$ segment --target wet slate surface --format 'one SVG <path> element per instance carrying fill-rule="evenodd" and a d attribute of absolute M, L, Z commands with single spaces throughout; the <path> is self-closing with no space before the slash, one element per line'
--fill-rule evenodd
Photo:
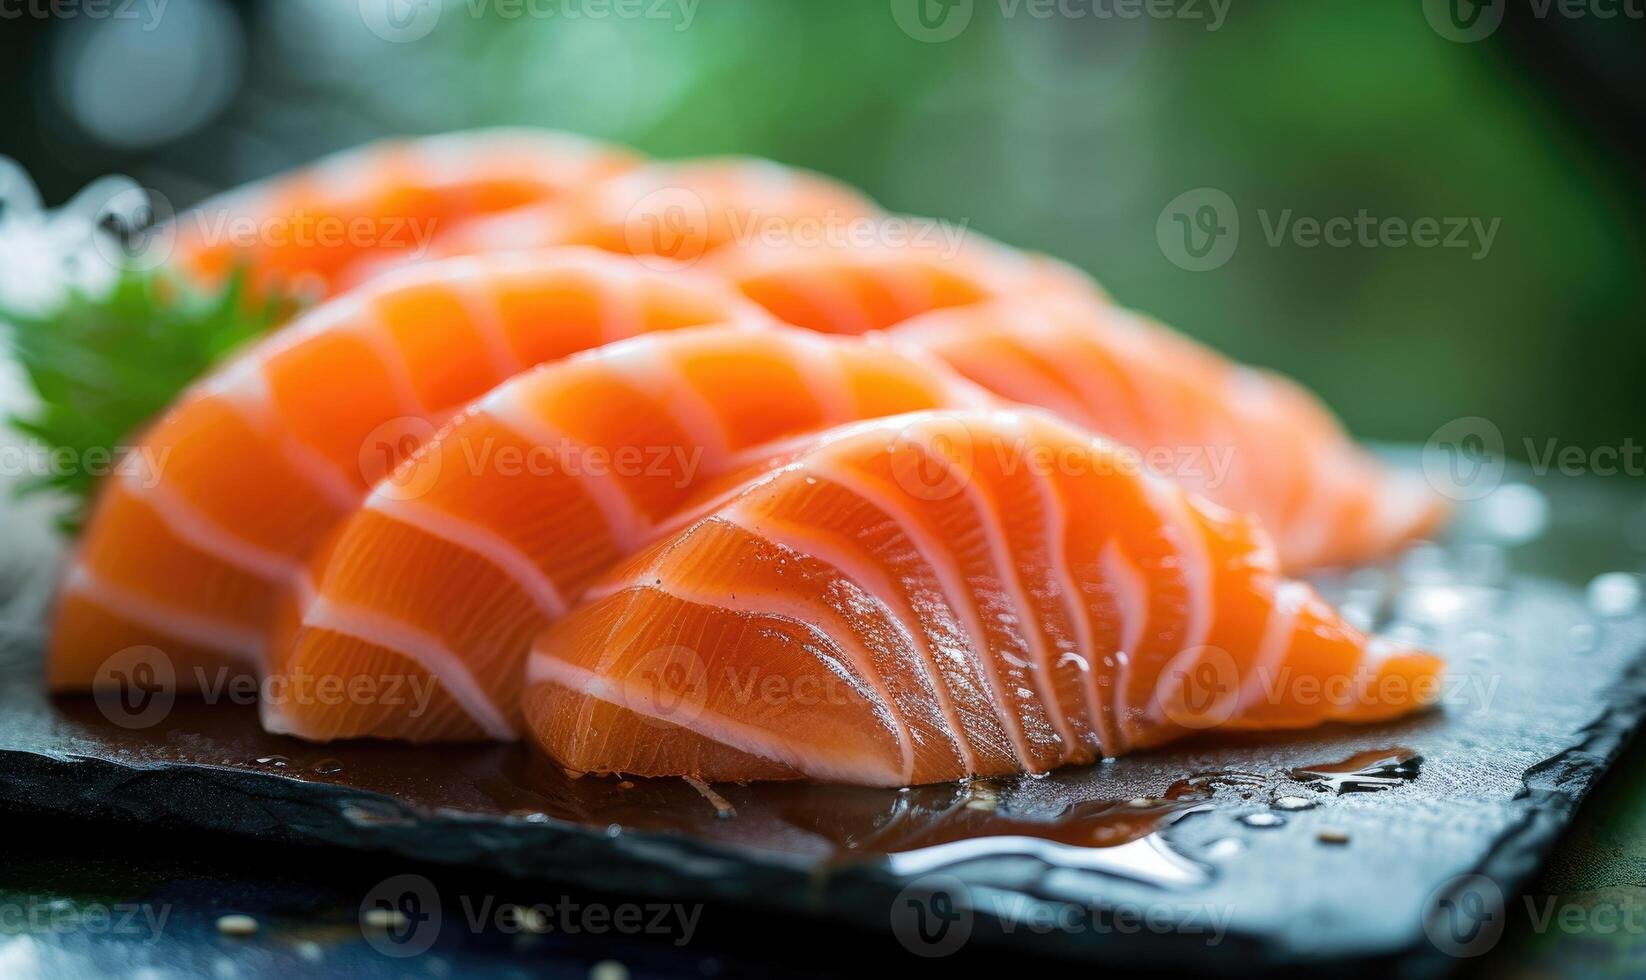
<path fill-rule="evenodd" d="M 1452 670 L 1444 709 L 1391 725 L 1200 741 L 1048 777 L 889 792 L 802 785 L 715 786 L 735 816 L 683 781 L 573 780 L 520 746 L 412 748 L 362 743 L 316 746 L 262 734 L 250 707 L 178 703 L 151 727 L 123 728 L 91 698 L 47 700 L 38 689 L 38 579 L 13 575 L 0 709 L 0 798 L 6 805 L 123 825 L 214 831 L 272 842 L 323 845 L 649 898 L 714 902 L 804 921 L 836 921 L 894 935 L 915 953 L 942 953 L 957 943 L 1120 966 L 1172 966 L 1239 974 L 1294 960 L 1416 975 L 1443 972 L 1490 944 L 1493 904 L 1524 884 L 1646 708 L 1646 618 L 1629 598 L 1638 578 L 1614 577 L 1589 587 L 1597 573 L 1640 568 L 1641 554 L 1624 530 L 1640 526 L 1640 501 L 1611 487 L 1569 480 L 1534 488 L 1515 482 L 1467 509 L 1452 542 L 1420 550 L 1393 566 L 1322 578 L 1322 589 L 1370 620 L 1448 654 Z M 1352 758 L 1377 771 L 1340 794 L 1319 770 Z"/>

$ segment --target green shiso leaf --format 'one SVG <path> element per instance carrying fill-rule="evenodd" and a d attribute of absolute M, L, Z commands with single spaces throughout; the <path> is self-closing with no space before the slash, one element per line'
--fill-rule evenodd
<path fill-rule="evenodd" d="M 21 494 L 52 491 L 70 498 L 64 529 L 74 531 L 83 520 L 97 481 L 114 457 L 177 398 L 184 388 L 247 341 L 263 335 L 290 315 L 294 304 L 279 295 L 251 297 L 245 269 L 238 270 L 219 287 L 201 288 L 162 271 L 125 271 L 104 295 L 73 292 L 58 308 L 42 315 L 0 310 L 15 358 L 38 398 L 38 405 L 7 420 L 17 431 L 40 442 L 50 455 L 46 474 L 24 480 L 17 487 Z"/>

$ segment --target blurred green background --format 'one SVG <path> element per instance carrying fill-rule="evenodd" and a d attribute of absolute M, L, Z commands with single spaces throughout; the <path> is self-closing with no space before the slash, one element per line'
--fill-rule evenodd
<path fill-rule="evenodd" d="M 1465 44 L 1433 25 L 1434 3 L 1190 0 L 1143 8 L 1114 0 L 960 0 L 937 31 L 923 28 L 901 0 L 331 0 L 167 0 L 161 18 L 25 18 L 0 24 L 0 76 L 32 95 L 0 107 L 0 152 L 18 158 L 57 202 L 100 172 L 125 171 L 181 203 L 372 137 L 505 123 L 559 127 L 626 142 L 660 157 L 747 152 L 817 169 L 857 184 L 891 209 L 943 216 L 1018 245 L 1049 251 L 1092 271 L 1114 295 L 1241 359 L 1281 369 L 1319 390 L 1362 437 L 1421 441 L 1450 418 L 1481 414 L 1501 426 L 1511 454 L 1524 455 L 1526 441 L 1613 447 L 1646 430 L 1646 296 L 1640 149 L 1641 21 L 1510 14 L 1487 38 Z M 1322 219 L 1362 213 L 1379 218 L 1471 219 L 1497 229 L 1489 247 L 1437 247 L 1271 243 L 1263 227 L 1285 214 Z M 1209 186 L 1230 195 L 1242 227 L 1233 257 L 1209 272 L 1179 268 L 1156 241 L 1163 208 L 1181 193 Z"/>

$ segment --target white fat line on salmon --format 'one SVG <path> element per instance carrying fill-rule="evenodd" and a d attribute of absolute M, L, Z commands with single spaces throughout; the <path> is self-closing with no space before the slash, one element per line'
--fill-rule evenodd
<path fill-rule="evenodd" d="M 644 322 L 641 282 L 642 278 L 640 268 L 597 269 L 590 274 L 591 281 L 586 288 L 591 287 L 594 294 L 601 341 L 600 346 L 636 335 L 638 326 Z"/>
<path fill-rule="evenodd" d="M 816 655 L 823 676 L 854 692 L 875 714 L 898 742 L 906 779 L 913 778 L 914 750 L 911 731 L 858 632 L 824 604 L 812 609 L 790 595 L 744 590 L 726 595 L 705 593 L 674 576 L 672 566 L 659 562 L 638 577 L 651 580 L 650 586 L 668 596 L 696 605 L 773 619 L 809 634 L 817 640 Z M 811 702 L 800 698 L 802 685 L 823 686 L 823 679 L 813 674 L 792 678 L 785 674 L 770 674 L 761 681 L 759 665 L 749 667 L 747 687 L 739 686 L 735 667 L 727 664 L 724 674 L 736 702 L 741 705 L 825 704 L 813 694 Z M 789 551 L 786 560 L 798 568 L 806 553 Z M 850 697 L 825 703 L 850 704 Z M 757 684 L 762 688 L 758 700 L 755 689 Z M 772 681 L 783 689 L 774 692 Z M 767 539 L 781 551 L 788 550 Z M 824 656 L 829 650 L 838 656 Z"/>
<path fill-rule="evenodd" d="M 1030 662 L 1021 664 L 1021 668 L 1032 672 L 1034 685 L 1053 728 L 1068 752 L 1077 742 L 1056 688 L 1053 658 L 1046 642 L 1046 632 L 1022 582 L 1016 559 L 1001 521 L 999 503 L 984 485 L 968 478 L 955 461 L 943 453 L 931 453 L 931 457 L 953 478 L 962 481 L 962 495 L 984 533 L 997 582 L 1005 591 L 1018 615 L 1011 630 L 1022 640 L 1030 656 Z"/>
<path fill-rule="evenodd" d="M 516 736 L 514 729 L 460 656 L 446 647 L 440 639 L 388 614 L 355 605 L 341 603 L 321 595 L 305 611 L 302 620 L 303 626 L 326 630 L 401 654 L 418 664 L 436 678 L 457 703 L 488 736 L 500 740 L 513 740 Z"/>
<path fill-rule="evenodd" d="M 810 464 L 820 477 L 834 482 L 885 514 L 896 524 L 935 575 L 944 603 L 959 622 L 967 640 L 966 650 L 983 682 L 1003 730 L 1007 735 L 1020 764 L 1025 770 L 1036 771 L 1023 718 L 1011 708 L 1002 680 L 989 660 L 989 652 L 985 647 L 987 635 L 973 597 L 962 576 L 953 552 L 900 497 L 871 478 L 861 477 L 848 467 L 825 465 L 826 460 L 816 459 Z"/>
<path fill-rule="evenodd" d="M 634 543 L 638 540 L 647 523 L 639 507 L 623 486 L 609 471 L 591 473 L 581 468 L 567 475 L 581 481 L 584 491 L 600 512 L 610 534 L 619 543 Z M 529 445 L 539 447 L 567 440 L 574 446 L 581 446 L 523 407 L 517 389 L 526 376 L 522 376 L 497 388 L 480 403 L 480 410 L 499 425 Z M 479 460 L 471 454 L 472 440 L 467 437 L 466 426 L 460 425 L 448 438 L 432 441 L 430 452 L 443 452 L 454 440 L 462 445 L 469 468 L 466 472 L 477 477 L 492 471 L 501 476 L 522 475 L 505 473 L 489 468 L 498 465 L 492 455 L 490 436 L 482 444 L 484 449 Z M 521 454 L 525 463 L 531 454 Z"/>
<path fill-rule="evenodd" d="M 688 378 L 680 352 L 693 350 L 691 339 L 679 346 L 648 343 L 646 338 L 639 338 L 626 344 L 609 345 L 600 352 L 601 360 L 621 375 L 625 381 L 661 400 L 675 423 L 690 436 L 692 444 L 702 447 L 710 460 L 719 463 L 730 455 L 732 447 L 725 420 L 715 402 Z M 747 338 L 745 343 L 751 345 L 764 337 Z"/>
<path fill-rule="evenodd" d="M 1271 607 L 1248 674 L 1239 687 L 1239 698 L 1235 711 L 1236 716 L 1243 715 L 1263 697 L 1262 678 L 1265 674 L 1281 668 L 1292 645 L 1298 616 L 1312 592 L 1309 586 L 1299 582 L 1285 581 L 1276 588 Z"/>
<path fill-rule="evenodd" d="M 276 446 L 280 456 L 298 475 L 326 497 L 328 503 L 337 511 L 348 511 L 358 505 L 363 491 L 357 484 L 357 478 L 341 470 L 321 453 L 294 438 L 289 424 L 277 417 L 275 403 L 265 370 L 270 360 L 294 333 L 308 328 L 292 325 L 275 334 L 275 344 L 259 347 L 235 359 L 202 382 L 197 392 L 200 398 L 216 398 Z"/>
<path fill-rule="evenodd" d="M 391 519 L 486 559 L 516 583 L 546 616 L 559 616 L 566 611 L 568 603 L 550 577 L 526 555 L 500 534 L 492 529 L 416 502 L 376 493 L 368 500 L 368 508 Z"/>
<path fill-rule="evenodd" d="M 1145 433 L 1153 431 L 1148 421 L 1149 384 L 1139 385 L 1139 379 L 1150 377 L 1147 366 L 1161 362 L 1158 352 L 1137 353 L 1134 349 L 1143 345 L 1133 334 L 1140 328 L 1136 320 L 1121 314 L 1104 318 L 1115 328 L 1071 351 L 1069 337 L 1087 329 L 1083 317 L 1052 316 L 1046 311 L 1036 311 L 1013 303 L 1003 312 L 1002 324 L 1007 325 L 1004 336 L 1009 343 L 1022 343 L 1039 369 L 1028 372 L 1027 386 L 1034 402 L 1048 389 L 1042 372 L 1051 371 L 1077 394 L 1074 413 L 1059 412 L 1066 420 L 1090 420 L 1093 406 L 1106 405 L 1104 424 L 1087 426 L 1095 431 L 1107 431 L 1112 425 L 1118 432 Z M 1125 414 L 1123 420 L 1112 416 L 1115 411 Z"/>
<path fill-rule="evenodd" d="M 1234 444 L 1132 446 L 1122 443 L 1107 443 L 1100 449 L 1089 446 L 1055 446 L 1024 438 L 993 438 L 989 440 L 997 464 L 1005 475 L 1011 476 L 1023 471 L 1069 476 L 1096 475 L 1139 476 L 1155 474 L 1214 490 L 1224 485 L 1233 467 L 1238 450 Z"/>
<path fill-rule="evenodd" d="M 1068 513 L 1064 501 L 1047 474 L 1036 474 L 1034 481 L 1044 517 L 1048 559 L 1060 601 L 1073 631 L 1074 649 L 1063 653 L 1059 659 L 1071 658 L 1080 673 L 1089 729 L 1097 736 L 1100 754 L 1111 757 L 1119 754 L 1118 734 L 1112 712 L 1099 695 L 1096 675 L 1090 655 L 1095 653 L 1093 633 L 1087 604 L 1081 600 L 1081 593 L 1069 561 L 1067 542 Z"/>
<path fill-rule="evenodd" d="M 482 272 L 452 280 L 452 287 L 464 311 L 481 342 L 497 383 L 501 382 L 519 373 L 527 367 L 511 346 L 502 310 L 496 296 L 479 288 L 483 285 L 496 287 L 494 283 L 482 278 Z"/>
<path fill-rule="evenodd" d="M 1235 914 L 1234 904 L 1162 902 L 1145 903 L 1121 901 L 1098 904 L 1051 904 L 995 890 L 985 892 L 986 909 L 1000 925 L 1001 931 L 1009 935 L 1021 930 L 1038 935 L 1051 933 L 1140 934 L 1204 936 L 1205 946 L 1217 946 L 1223 942 Z"/>
<path fill-rule="evenodd" d="M 443 449 L 455 441 L 461 445 L 465 473 L 476 476 L 493 475 L 504 477 L 545 477 L 560 474 L 573 477 L 669 479 L 674 489 L 684 489 L 694 484 L 701 469 L 704 451 L 702 446 L 663 445 L 606 447 L 589 445 L 564 436 L 552 441 L 533 441 L 524 449 L 515 444 L 498 445 L 494 436 L 478 440 L 464 438 L 443 440 L 440 444 Z M 509 424 L 509 428 L 524 436 L 529 436 Z M 537 433 L 529 438 L 540 438 L 545 434 Z"/>
<path fill-rule="evenodd" d="M 1087 408 L 1079 399 L 1046 383 L 1044 377 L 1034 370 L 1024 368 L 1020 363 L 991 353 L 983 360 L 971 360 L 958 350 L 942 350 L 940 356 L 953 362 L 952 367 L 982 386 L 987 391 L 1023 404 L 1037 404 L 1065 419 L 1076 421 L 1086 420 L 1090 414 Z M 965 326 L 968 334 L 972 327 L 968 322 Z M 939 341 L 925 341 L 937 347 Z"/>
<path fill-rule="evenodd" d="M 166 528 L 187 544 L 238 569 L 277 585 L 284 585 L 306 576 L 306 567 L 297 558 L 257 545 L 235 534 L 203 512 L 182 494 L 163 484 L 156 474 L 143 479 L 136 473 L 122 481 L 121 485 L 135 501 L 151 510 Z"/>
<path fill-rule="evenodd" d="M 1162 530 L 1172 536 L 1181 538 L 1178 553 L 1188 593 L 1189 607 L 1185 614 L 1184 649 L 1193 649 L 1205 646 L 1209 637 L 1215 611 L 1214 582 L 1211 556 L 1205 532 L 1192 512 L 1184 490 L 1156 477 L 1144 476 L 1143 481 L 1146 495 L 1160 522 Z"/>
<path fill-rule="evenodd" d="M 598 935 L 610 934 L 672 936 L 673 945 L 684 946 L 691 942 L 704 908 L 701 904 L 669 903 L 579 903 L 564 895 L 554 902 L 498 903 L 496 896 L 487 895 L 477 900 L 466 894 L 458 897 L 469 929 L 475 934 L 493 931 L 507 935 L 528 932 L 539 934 Z"/>
<path fill-rule="evenodd" d="M 855 418 L 863 414 L 856 409 L 856 401 L 848 376 L 842 348 L 820 336 L 806 334 L 801 371 L 803 383 L 817 405 L 821 419 L 831 421 Z"/>
<path fill-rule="evenodd" d="M 1130 707 L 1129 694 L 1134 659 L 1138 656 L 1149 614 L 1150 598 L 1148 582 L 1117 539 L 1111 538 L 1099 553 L 1099 564 L 1105 585 L 1120 619 L 1119 647 L 1114 654 L 1115 663 L 1112 675 L 1109 708 L 1117 739 L 1123 747 L 1129 744 L 1127 718 Z"/>
<path fill-rule="evenodd" d="M 347 329 L 373 352 L 390 379 L 403 415 L 427 420 L 432 414 L 430 406 L 425 405 L 416 383 L 408 353 L 375 303 L 365 304 L 360 316 Z"/>
<path fill-rule="evenodd" d="M 78 594 L 147 629 L 251 663 L 257 662 L 262 654 L 264 638 L 259 630 L 201 615 L 129 590 L 102 579 L 82 562 L 75 562 L 62 585 L 66 593 Z"/>
<path fill-rule="evenodd" d="M 768 516 L 757 522 L 735 508 L 728 508 L 719 518 L 791 551 L 805 555 L 834 569 L 858 591 L 858 597 L 894 628 L 913 659 L 917 660 L 928 687 L 941 710 L 951 741 L 968 772 L 978 772 L 978 760 L 936 659 L 944 654 L 933 643 L 917 641 L 916 636 L 929 637 L 918 622 L 905 592 L 886 574 L 847 549 L 861 547 L 857 543 L 831 538 Z"/>
<path fill-rule="evenodd" d="M 823 744 L 787 741 L 777 734 L 695 705 L 689 709 L 692 716 L 688 725 L 679 705 L 666 706 L 645 686 L 599 674 L 540 650 L 533 650 L 528 663 L 527 685 L 549 684 L 685 730 L 744 753 L 784 765 L 818 781 L 887 786 L 904 786 L 900 773 L 886 768 L 875 758 L 849 756 L 832 758 Z"/>

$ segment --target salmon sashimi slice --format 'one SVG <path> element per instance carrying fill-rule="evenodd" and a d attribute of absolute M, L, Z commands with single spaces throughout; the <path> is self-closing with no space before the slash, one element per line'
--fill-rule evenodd
<path fill-rule="evenodd" d="M 940 230 L 881 243 L 843 243 L 830 240 L 763 241 L 713 254 L 705 265 L 734 283 L 743 293 L 785 322 L 827 333 L 854 334 L 885 328 L 933 310 L 962 307 L 1004 299 L 1054 299 L 1107 306 L 1107 296 L 1089 277 L 1063 262 L 1003 245 L 963 228 L 926 224 Z M 917 221 L 889 215 L 882 221 Z"/>
<path fill-rule="evenodd" d="M 1208 729 L 1276 729 L 1389 718 L 1431 704 L 1439 694 L 1440 660 L 1357 633 L 1305 585 L 1282 576 L 1271 544 L 1251 519 L 1221 509 L 1156 476 L 1135 474 L 1116 445 L 1037 409 L 919 413 L 844 426 L 813 438 L 810 447 L 751 480 L 707 514 L 599 577 L 578 607 L 537 637 L 529 658 L 523 709 L 529 734 L 559 764 L 573 771 L 730 780 L 801 778 L 884 787 L 1046 770 L 1128 752 Z"/>
<path fill-rule="evenodd" d="M 530 205 L 556 203 L 590 185 L 635 166 L 637 158 L 627 150 L 570 134 L 522 129 L 492 129 L 370 144 L 329 157 L 310 166 L 210 199 L 176 218 L 178 262 L 207 282 L 221 280 L 237 263 L 247 263 L 258 286 L 279 283 L 302 292 L 324 295 L 359 277 L 360 264 L 421 255 L 443 236 L 458 232 L 468 221 Z"/>
<path fill-rule="evenodd" d="M 101 663 L 138 643 L 156 646 L 173 658 L 186 690 L 198 665 L 215 674 L 225 663 L 255 668 L 287 588 L 308 589 L 304 560 L 333 525 L 354 510 L 374 483 L 467 403 L 527 367 L 637 334 L 710 324 L 731 324 L 728 330 L 780 329 L 760 310 L 714 280 L 642 268 L 631 259 L 584 248 L 447 260 L 401 271 L 322 305 L 283 331 L 253 346 L 191 389 L 144 435 L 100 493 L 59 593 L 47 673 L 53 689 L 83 689 L 95 685 Z"/>
<path fill-rule="evenodd" d="M 689 263 L 725 248 L 801 234 L 827 235 L 829 230 L 874 220 L 881 212 L 873 202 L 855 190 L 822 175 L 757 158 L 729 157 L 649 163 L 592 185 L 565 201 L 552 200 L 470 223 L 435 243 L 434 254 L 447 255 L 536 248 L 562 244 L 583 244 L 625 254 Z"/>
<path fill-rule="evenodd" d="M 1009 400 L 1039 406 L 1134 449 L 1138 461 L 1227 508 L 1256 514 L 1275 539 L 1283 566 L 1291 570 L 1379 558 L 1436 529 L 1448 514 L 1445 502 L 1420 476 L 1391 470 L 1355 444 L 1323 404 L 1296 384 L 1274 374 L 1232 363 L 1180 334 L 1113 305 L 1053 302 L 986 303 L 937 311 L 900 324 L 889 335 L 935 355 L 978 384 Z"/>
<path fill-rule="evenodd" d="M 769 456 L 785 452 L 784 439 L 854 420 L 923 409 L 993 404 L 993 399 L 931 357 L 895 350 L 877 339 L 833 338 L 782 327 L 767 332 L 705 327 L 619 342 L 519 375 L 490 392 L 377 486 L 315 564 L 316 590 L 289 637 L 275 640 L 270 689 L 294 691 L 351 683 L 364 690 L 434 690 L 422 704 L 384 698 L 335 705 L 293 699 L 265 702 L 264 721 L 271 730 L 316 739 L 379 737 L 420 741 L 513 737 L 518 731 L 520 678 L 531 640 L 547 622 L 571 609 L 588 580 L 650 541 L 675 512 L 721 487 L 728 474 L 764 469 Z"/>

